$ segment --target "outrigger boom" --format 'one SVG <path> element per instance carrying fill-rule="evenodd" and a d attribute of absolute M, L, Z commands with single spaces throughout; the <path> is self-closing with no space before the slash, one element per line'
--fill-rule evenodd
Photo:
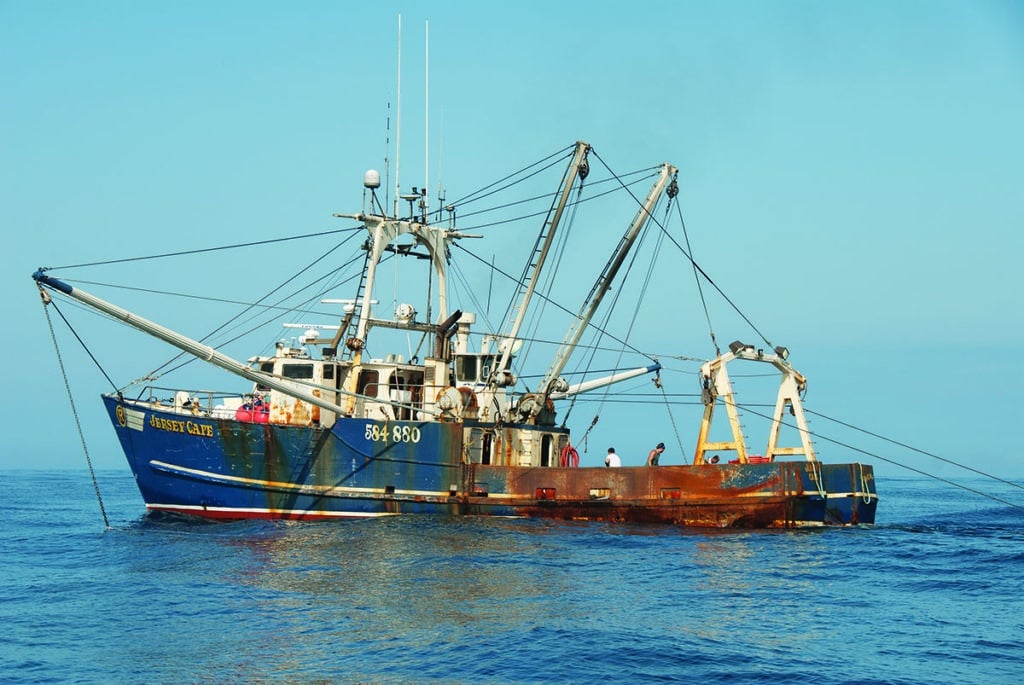
<path fill-rule="evenodd" d="M 67 295 L 130 326 L 164 341 L 196 357 L 253 382 L 276 390 L 329 411 L 337 411 L 338 407 L 311 392 L 307 392 L 288 382 L 284 382 L 270 374 L 261 372 L 206 345 L 138 315 L 55 278 L 47 276 L 41 268 L 33 274 L 33 279 L 41 286 L 47 286 Z M 334 392 L 335 388 L 322 388 Z"/>

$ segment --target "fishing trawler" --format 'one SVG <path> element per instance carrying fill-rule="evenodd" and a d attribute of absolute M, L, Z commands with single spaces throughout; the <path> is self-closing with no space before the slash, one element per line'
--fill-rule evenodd
<path fill-rule="evenodd" d="M 42 268 L 33 275 L 46 305 L 68 297 L 248 381 L 251 385 L 237 392 L 145 387 L 103 394 L 102 399 L 148 510 L 215 519 L 343 519 L 408 514 L 478 515 L 669 524 L 699 527 L 781 528 L 874 523 L 877 501 L 872 466 L 859 463 L 823 463 L 816 456 L 801 401 L 807 380 L 790 365 L 785 347 L 760 348 L 738 341 L 700 366 L 697 376 L 703 412 L 691 463 L 613 467 L 583 465 L 561 408 L 586 395 L 632 379 L 649 379 L 660 388 L 662 365 L 656 356 L 628 368 L 568 372 L 567 366 L 591 332 L 607 295 L 628 266 L 631 252 L 648 229 L 664 230 L 653 217 L 660 203 L 671 203 L 678 191 L 676 168 L 666 163 L 655 168 L 651 187 L 642 201 L 631 194 L 636 212 L 576 313 L 542 373 L 525 382 L 526 350 L 539 335 L 526 333 L 529 313 L 550 300 L 542 291 L 564 221 L 580 207 L 594 149 L 582 141 L 565 150 L 565 170 L 525 259 L 501 327 L 477 333 L 477 313 L 456 307 L 448 294 L 453 247 L 480 236 L 456 229 L 453 203 L 428 212 L 426 189 L 400 196 L 409 209 L 400 217 L 397 188 L 393 211 L 386 211 L 378 171 L 365 173 L 362 212 L 333 216 L 353 221 L 364 235 L 362 265 L 346 300 L 321 300 L 340 307 L 333 324 L 293 323 L 304 331 L 296 343 L 285 340 L 245 362 L 91 294 Z M 762 364 L 781 377 L 763 454 L 749 451 L 728 366 L 734 363 Z M 426 264 L 425 274 L 385 316 L 379 316 L 380 264 Z M 389 333 L 420 341 L 408 360 L 399 347 L 381 347 Z M 713 439 L 714 412 L 724 405 L 728 417 L 724 439 Z M 783 428 L 798 435 L 797 445 L 782 445 Z"/>

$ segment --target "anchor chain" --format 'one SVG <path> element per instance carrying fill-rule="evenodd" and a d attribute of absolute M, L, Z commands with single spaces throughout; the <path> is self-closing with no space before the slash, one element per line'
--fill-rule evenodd
<path fill-rule="evenodd" d="M 98 483 L 88 450 L 81 424 L 59 348 L 47 305 L 51 304 L 52 300 L 48 293 L 40 285 L 39 290 L 45 315 L 61 372 L 74 419 L 82 446 L 90 475 L 101 513 L 105 528 L 109 530 L 110 526 Z"/>

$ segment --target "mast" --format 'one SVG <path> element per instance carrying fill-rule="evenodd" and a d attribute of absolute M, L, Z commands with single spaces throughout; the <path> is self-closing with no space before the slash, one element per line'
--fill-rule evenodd
<path fill-rule="evenodd" d="M 615 277 L 644 226 L 652 214 L 657 203 L 671 180 L 672 186 L 669 190 L 670 197 L 675 195 L 677 168 L 667 163 L 662 165 L 658 177 L 609 261 L 595 283 L 581 312 L 572 323 L 550 367 L 538 387 L 539 401 L 524 404 L 530 417 L 536 417 L 548 398 L 556 391 L 565 391 L 567 384 L 560 379 L 560 375 Z"/>
<path fill-rule="evenodd" d="M 423 205 L 421 216 L 425 217 L 429 216 L 429 202 L 428 198 L 429 180 L 429 21 L 425 19 L 425 63 L 424 70 L 425 90 L 424 117 L 425 121 L 424 130 L 424 161 L 425 173 L 423 189 Z"/>
<path fill-rule="evenodd" d="M 401 220 L 384 216 L 367 214 L 334 214 L 338 217 L 350 218 L 364 223 L 371 237 L 368 248 L 367 267 L 362 303 L 359 309 L 359 316 L 355 336 L 346 343 L 353 352 L 352 365 L 353 372 L 361 365 L 362 353 L 371 319 L 370 307 L 373 300 L 376 268 L 384 252 L 399 236 L 409 234 L 414 236 L 418 244 L 424 246 L 428 253 L 432 268 L 438 279 L 438 323 L 448 319 L 447 288 L 447 244 L 455 239 L 481 237 L 410 220 Z M 353 397 L 357 395 L 355 384 L 358 380 L 358 373 L 350 373 L 347 380 L 346 393 Z"/>
<path fill-rule="evenodd" d="M 397 92 L 396 95 L 396 140 L 395 163 L 395 175 L 394 216 L 398 216 L 398 207 L 400 196 L 400 183 L 399 179 L 400 163 L 401 114 L 401 13 L 398 18 Z"/>
<path fill-rule="evenodd" d="M 355 337 L 360 342 L 365 342 L 371 314 L 370 310 L 375 284 L 375 274 L 377 265 L 387 249 L 399 236 L 408 234 L 415 236 L 417 243 L 426 248 L 435 274 L 438 280 L 438 311 L 437 321 L 442 321 L 448 316 L 447 301 L 447 274 L 446 247 L 449 242 L 462 238 L 478 238 L 482 236 L 463 233 L 416 221 L 395 219 L 371 214 L 334 214 L 338 217 L 353 219 L 364 223 L 371 237 L 364 290 Z"/>

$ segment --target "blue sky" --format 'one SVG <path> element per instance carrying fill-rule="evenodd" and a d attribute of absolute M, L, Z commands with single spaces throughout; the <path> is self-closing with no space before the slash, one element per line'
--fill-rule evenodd
<path fill-rule="evenodd" d="M 1022 293 L 1024 148 L 1024 5 L 1018 2 L 677 2 L 648 7 L 620 3 L 540 2 L 63 2 L 0 0 L 0 213 L 8 248 L 2 251 L 3 304 L 12 368 L 3 376 L 3 466 L 82 466 L 81 450 L 31 275 L 33 269 L 335 229 L 329 214 L 358 208 L 363 170 L 382 164 L 389 104 L 395 126 L 397 16 L 403 21 L 402 169 L 424 168 L 424 22 L 429 20 L 431 167 L 455 194 L 582 138 L 628 170 L 668 160 L 680 168 L 680 201 L 697 258 L 751 318 L 794 352 L 793 363 L 812 378 L 808 406 L 924 450 L 998 475 L 1024 476 L 1024 418 L 1018 393 L 1024 379 Z M 93 458 L 100 467 L 120 467 L 122 460 L 95 396 L 108 388 L 86 358 L 69 352 L 68 367 Z M 601 441 L 616 444 L 628 463 L 639 463 L 645 445 L 611 417 L 603 419 Z M 221 273 L 147 271 L 149 263 L 122 279 L 178 280 L 217 291 Z M 129 362 L 161 355 L 127 330 L 107 340 Z M 867 448 L 931 473 L 954 478 L 959 472 L 926 456 Z M 267 258 L 249 265 L 226 260 L 224 270 L 261 280 L 274 266 Z M 877 464 L 884 475 L 909 475 L 896 467 Z"/>

